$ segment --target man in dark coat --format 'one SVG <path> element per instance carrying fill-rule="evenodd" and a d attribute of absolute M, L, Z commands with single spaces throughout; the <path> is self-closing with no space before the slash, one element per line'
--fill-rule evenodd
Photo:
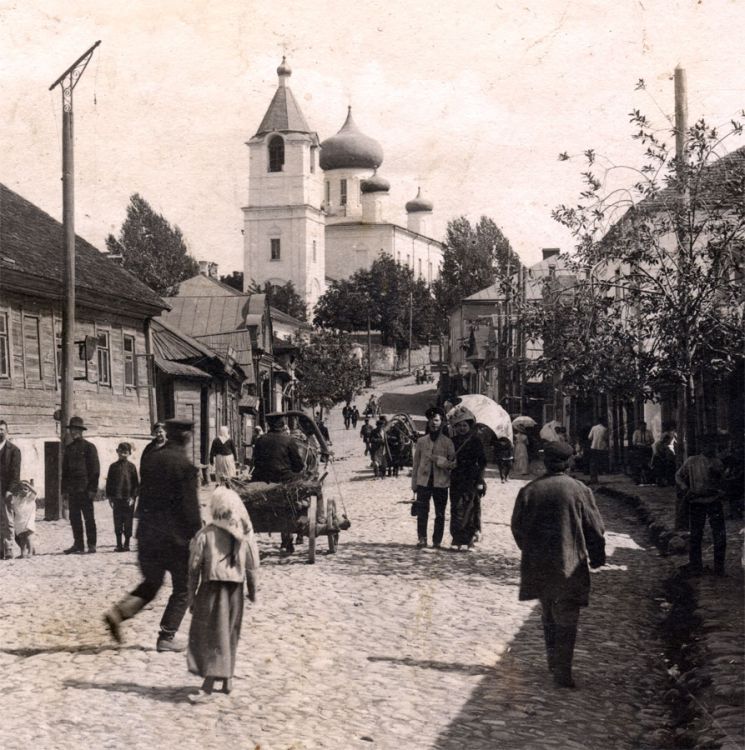
<path fill-rule="evenodd" d="M 14 519 L 11 501 L 10 488 L 15 483 L 20 481 L 21 463 L 21 453 L 19 448 L 8 440 L 8 426 L 5 420 L 0 420 L 0 537 L 2 541 L 0 548 L 0 559 L 12 559 L 14 550 Z"/>
<path fill-rule="evenodd" d="M 81 554 L 85 552 L 83 525 L 84 520 L 89 553 L 96 553 L 97 531 L 95 519 L 94 502 L 98 489 L 100 470 L 99 458 L 95 445 L 83 438 L 83 432 L 87 429 L 81 417 L 72 416 L 68 428 L 72 441 L 66 445 L 63 453 L 61 487 L 62 495 L 66 496 L 73 535 L 73 546 L 65 550 L 65 554 Z"/>
<path fill-rule="evenodd" d="M 273 483 L 291 481 L 298 478 L 304 467 L 304 463 L 300 454 L 297 442 L 285 431 L 286 423 L 282 416 L 268 417 L 269 430 L 265 435 L 261 436 L 254 446 L 252 481 L 259 481 Z"/>
<path fill-rule="evenodd" d="M 182 651 L 185 647 L 174 639 L 187 608 L 189 543 L 201 526 L 201 522 L 197 491 L 197 469 L 188 458 L 186 450 L 192 435 L 193 423 L 187 420 L 171 419 L 165 422 L 167 441 L 163 447 L 143 455 L 141 462 L 138 537 L 138 555 L 143 581 L 129 594 L 104 615 L 104 619 L 114 639 L 121 643 L 120 623 L 132 617 L 154 598 L 163 584 L 165 573 L 170 572 L 173 589 L 160 623 L 160 631 L 156 645 L 157 651 Z"/>
<path fill-rule="evenodd" d="M 555 683 L 561 687 L 575 687 L 571 670 L 580 607 L 589 605 L 590 569 L 605 565 L 604 527 L 591 490 L 587 486 L 565 474 L 573 450 L 564 442 L 551 442 L 544 447 L 544 461 L 547 473 L 524 486 L 519 492 L 513 512 L 511 524 L 513 536 L 522 553 L 519 600 L 540 599 L 544 634 L 549 669 L 553 672 Z"/>

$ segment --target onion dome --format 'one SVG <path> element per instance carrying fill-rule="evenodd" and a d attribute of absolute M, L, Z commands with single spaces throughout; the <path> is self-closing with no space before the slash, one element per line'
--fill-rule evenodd
<path fill-rule="evenodd" d="M 405 204 L 406 213 L 427 212 L 431 212 L 433 209 L 433 202 L 421 196 L 421 187 L 419 187 L 416 197 Z"/>
<path fill-rule="evenodd" d="M 390 185 L 389 181 L 378 175 L 376 171 L 372 176 L 361 181 L 360 186 L 361 193 L 365 194 L 379 192 L 388 192 L 390 189 Z"/>
<path fill-rule="evenodd" d="M 337 134 L 325 140 L 321 144 L 320 167 L 324 170 L 328 170 L 350 168 L 375 169 L 383 162 L 383 151 L 381 145 L 375 140 L 363 134 L 359 129 L 352 118 L 351 107 L 349 107 L 346 121 Z"/>

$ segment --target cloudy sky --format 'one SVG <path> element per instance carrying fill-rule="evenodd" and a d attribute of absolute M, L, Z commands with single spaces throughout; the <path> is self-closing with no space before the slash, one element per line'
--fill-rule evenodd
<path fill-rule="evenodd" d="M 577 199 L 579 162 L 558 162 L 558 152 L 578 154 L 590 146 L 615 163 L 638 163 L 639 149 L 630 138 L 629 112 L 635 107 L 647 112 L 658 128 L 669 128 L 673 109 L 672 73 L 678 62 L 688 70 L 690 119 L 705 115 L 712 124 L 725 124 L 745 106 L 745 76 L 741 63 L 745 3 L 731 0 L 536 0 L 529 4 L 506 0 L 381 1 L 315 0 L 130 0 L 116 3 L 90 0 L 39 0 L 34 3 L 0 0 L 2 182 L 61 219 L 61 106 L 59 89 L 49 93 L 48 86 L 96 40 L 103 41 L 75 91 L 76 230 L 102 250 L 107 233 L 119 231 L 130 194 L 138 192 L 183 231 L 193 256 L 218 261 L 221 273 L 242 268 L 242 207 L 247 202 L 248 152 L 245 141 L 253 135 L 277 85 L 276 67 L 285 53 L 294 72 L 289 83 L 311 127 L 324 139 L 340 129 L 350 102 L 359 128 L 382 143 L 386 157 L 379 172 L 392 181 L 391 202 L 401 213 L 393 219 L 404 223 L 403 204 L 421 187 L 435 205 L 437 233 L 441 236 L 449 219 L 461 214 L 493 217 L 528 264 L 539 259 L 541 246 L 571 247 L 571 238 L 549 217 L 553 206 Z M 634 91 L 638 78 L 646 79 L 647 91 Z"/>

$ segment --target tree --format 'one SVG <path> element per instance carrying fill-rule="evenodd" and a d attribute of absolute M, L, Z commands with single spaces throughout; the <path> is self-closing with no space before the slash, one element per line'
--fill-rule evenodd
<path fill-rule="evenodd" d="M 171 296 L 176 294 L 179 282 L 198 274 L 198 262 L 189 255 L 180 229 L 170 224 L 163 216 L 155 212 L 144 198 L 136 193 L 131 196 L 126 217 L 117 239 L 111 233 L 105 240 L 110 254 L 121 255 L 123 267 L 162 296 Z"/>
<path fill-rule="evenodd" d="M 283 285 L 277 285 L 267 281 L 263 287 L 253 279 L 246 292 L 248 294 L 266 294 L 269 305 L 299 320 L 303 321 L 307 321 L 307 308 L 303 299 L 296 291 L 293 282 L 290 281 Z"/>
<path fill-rule="evenodd" d="M 468 296 L 495 283 L 497 279 L 505 279 L 516 272 L 520 265 L 519 258 L 512 249 L 509 241 L 491 218 L 484 216 L 474 225 L 463 215 L 448 222 L 442 265 L 439 277 L 432 286 L 442 321 L 446 321 L 450 311 Z"/>
<path fill-rule="evenodd" d="M 365 380 L 365 371 L 360 360 L 355 356 L 354 345 L 350 337 L 343 332 L 326 330 L 313 333 L 308 343 L 300 341 L 297 367 L 303 374 L 297 385 L 297 394 L 301 401 L 313 407 L 320 406 L 326 409 L 332 408 L 335 404 L 351 400 L 354 395 L 360 392 Z"/>
<path fill-rule="evenodd" d="M 723 143 L 730 137 L 742 135 L 743 125 L 736 119 L 724 135 L 701 120 L 686 131 L 684 152 L 677 157 L 643 114 L 636 110 L 629 116 L 636 131 L 633 137 L 645 147 L 644 160 L 640 168 L 625 168 L 634 174 L 632 186 L 624 191 L 606 188 L 608 173 L 623 169 L 600 158 L 593 149 L 583 153 L 585 188 L 577 205 L 557 207 L 553 216 L 571 230 L 576 240 L 576 259 L 599 296 L 610 296 L 612 313 L 627 324 L 618 335 L 634 331 L 636 350 L 650 360 L 645 386 L 656 390 L 662 382 L 679 387 L 679 419 L 686 449 L 695 446 L 695 379 L 703 373 L 731 373 L 743 358 L 743 249 L 745 245 L 745 148 L 722 156 Z M 602 339 L 592 343 L 596 349 L 603 345 Z"/>
<path fill-rule="evenodd" d="M 243 277 L 244 275 L 242 271 L 234 271 L 229 274 L 220 276 L 220 282 L 235 289 L 236 290 L 242 293 L 243 291 Z"/>
<path fill-rule="evenodd" d="M 425 341 L 436 332 L 437 320 L 434 299 L 426 283 L 420 278 L 416 278 L 411 268 L 398 263 L 389 255 L 384 253 L 367 269 L 358 270 L 349 279 L 333 282 L 318 302 L 315 309 L 314 324 L 319 327 L 345 331 L 364 330 L 368 324 L 368 314 L 371 327 L 380 331 L 383 344 L 401 349 L 407 348 L 409 341 L 409 323 L 411 318 L 412 337 L 417 344 Z"/>

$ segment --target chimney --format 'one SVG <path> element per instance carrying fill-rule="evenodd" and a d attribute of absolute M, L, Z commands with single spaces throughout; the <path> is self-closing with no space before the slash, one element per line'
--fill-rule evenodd
<path fill-rule="evenodd" d="M 199 267 L 199 274 L 207 276 L 209 275 L 209 265 L 208 261 L 201 261 L 201 259 L 198 263 Z"/>
<path fill-rule="evenodd" d="M 208 268 L 208 274 L 210 278 L 218 279 L 218 263 L 210 262 Z"/>
<path fill-rule="evenodd" d="M 561 252 L 560 248 L 543 248 L 542 251 L 543 260 L 546 260 L 552 257 L 558 256 Z"/>

